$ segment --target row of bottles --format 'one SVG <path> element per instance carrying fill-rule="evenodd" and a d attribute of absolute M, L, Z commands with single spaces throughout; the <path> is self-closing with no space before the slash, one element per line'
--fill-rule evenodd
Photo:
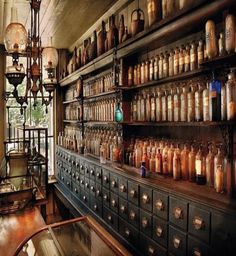
<path fill-rule="evenodd" d="M 169 52 L 161 53 L 150 59 L 137 64 L 138 65 L 130 66 L 128 68 L 128 86 L 133 86 L 164 78 L 180 74 L 185 72 L 192 71 L 199 68 L 201 63 L 205 60 L 205 56 L 206 56 L 204 52 L 205 44 L 203 40 L 199 40 L 198 44 L 194 42 L 185 46 L 183 45 L 174 49 Z"/>
<path fill-rule="evenodd" d="M 226 120 L 230 121 L 236 119 L 236 81 L 234 73 L 231 71 L 228 75 L 228 80 L 224 86 L 218 79 L 213 78 L 211 82 L 203 81 L 202 80 L 194 82 L 175 84 L 169 86 L 157 87 L 149 89 L 145 89 L 141 90 L 136 94 L 133 97 L 131 105 L 131 121 L 154 122 L 166 121 L 173 122 L 177 122 L 181 121 L 185 122 L 202 121 L 220 121 Z"/>
<path fill-rule="evenodd" d="M 132 139 L 125 151 L 125 163 L 131 166 L 135 166 L 136 168 L 145 167 L 146 171 L 168 176 L 172 176 L 174 180 L 188 180 L 191 182 L 195 182 L 200 185 L 207 184 L 212 187 L 214 186 L 217 192 L 221 193 L 227 188 L 226 179 L 226 167 L 227 161 L 220 146 L 216 147 L 211 144 L 208 148 L 202 144 L 198 146 L 195 144 L 181 144 L 177 142 L 163 140 L 158 140 L 152 138 L 148 139 Z"/>
<path fill-rule="evenodd" d="M 59 132 L 58 139 L 58 145 L 70 150 L 75 151 L 73 152 L 83 153 L 84 141 L 82 135 L 82 131 L 80 128 L 72 126 L 65 126 L 64 132 Z"/>
<path fill-rule="evenodd" d="M 87 121 L 111 121 L 111 122 L 115 121 L 115 115 L 116 107 L 118 103 L 118 101 L 116 98 L 112 97 L 113 98 L 107 98 L 97 101 L 88 101 L 84 102 L 84 120 Z"/>
<path fill-rule="evenodd" d="M 111 91 L 113 87 L 113 80 L 112 73 L 109 73 L 105 75 L 89 82 L 83 84 L 83 96 L 86 97 L 96 95 L 105 92 Z"/>
<path fill-rule="evenodd" d="M 75 99 L 77 96 L 77 91 L 76 86 L 71 86 L 70 89 L 66 90 L 65 92 L 65 96 L 64 100 L 66 101 L 70 101 Z"/>
<path fill-rule="evenodd" d="M 207 21 L 205 26 L 206 48 L 206 52 L 208 59 L 212 59 L 217 56 L 222 56 L 236 52 L 236 31 L 235 16 L 231 14 L 228 14 L 225 19 L 225 23 L 224 21 L 225 27 L 224 32 L 222 31 L 219 35 L 218 39 L 217 40 L 216 27 L 214 21 L 210 20 Z"/>
<path fill-rule="evenodd" d="M 121 162 L 122 160 L 122 150 L 123 146 L 122 141 L 122 137 L 120 133 L 115 130 L 99 127 L 100 128 L 92 127 L 87 127 L 85 131 L 85 154 L 88 153 L 92 154 L 100 158 L 100 162 L 104 164 L 108 160 L 114 162 Z"/>
<path fill-rule="evenodd" d="M 76 120 L 81 121 L 82 119 L 82 105 L 77 102 L 76 103 L 72 103 L 66 106 L 65 109 L 65 119 L 68 120 Z"/>

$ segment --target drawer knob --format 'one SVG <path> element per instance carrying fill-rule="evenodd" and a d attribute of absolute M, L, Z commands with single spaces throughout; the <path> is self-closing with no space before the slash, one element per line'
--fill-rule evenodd
<path fill-rule="evenodd" d="M 124 232 L 126 237 L 128 237 L 126 238 L 130 237 L 130 230 L 127 228 L 125 228 L 125 232 Z"/>
<path fill-rule="evenodd" d="M 70 183 L 69 182 L 66 183 L 69 187 Z"/>
<path fill-rule="evenodd" d="M 84 166 L 82 165 L 80 165 L 80 169 L 83 170 L 84 168 Z"/>
<path fill-rule="evenodd" d="M 105 201 L 108 201 L 108 195 L 105 194 L 103 198 L 104 198 Z"/>
<path fill-rule="evenodd" d="M 95 212 L 96 210 L 97 212 L 98 206 L 96 204 L 93 206 Z"/>
<path fill-rule="evenodd" d="M 89 185 L 86 181 L 85 185 L 87 189 L 89 186 Z"/>
<path fill-rule="evenodd" d="M 76 180 L 79 181 L 79 176 L 78 177 L 77 175 Z"/>
<path fill-rule="evenodd" d="M 144 229 L 147 228 L 148 224 L 148 219 L 145 217 L 143 217 L 142 220 L 142 226 Z"/>
<path fill-rule="evenodd" d="M 156 229 L 156 233 L 157 237 L 162 237 L 163 233 L 163 230 L 161 226 L 157 226 Z"/>
<path fill-rule="evenodd" d="M 131 209 L 129 216 L 130 221 L 131 220 L 135 220 L 136 217 L 136 213 L 132 210 Z"/>
<path fill-rule="evenodd" d="M 90 171 L 91 176 L 92 175 L 94 175 L 94 170 L 92 168 Z"/>
<path fill-rule="evenodd" d="M 109 222 L 112 222 L 112 216 L 110 215 L 109 214 L 107 218 Z"/>
<path fill-rule="evenodd" d="M 126 188 L 124 184 L 123 184 L 121 185 L 120 186 L 120 191 L 122 192 L 126 192 Z"/>
<path fill-rule="evenodd" d="M 103 180 L 107 183 L 108 183 L 108 177 L 106 176 L 105 175 Z"/>
<path fill-rule="evenodd" d="M 75 161 L 72 161 L 72 164 L 75 165 Z"/>
<path fill-rule="evenodd" d="M 125 205 L 121 205 L 120 208 L 121 212 L 124 213 L 126 212 L 126 206 Z"/>
<path fill-rule="evenodd" d="M 75 173 L 73 173 L 72 175 L 73 179 L 75 177 Z"/>
<path fill-rule="evenodd" d="M 112 187 L 115 188 L 116 186 L 116 181 L 114 179 L 111 183 Z"/>
<path fill-rule="evenodd" d="M 144 204 L 148 204 L 150 200 L 149 196 L 145 193 L 142 195 L 142 200 Z"/>
<path fill-rule="evenodd" d="M 86 196 L 83 196 L 83 201 L 86 201 L 87 200 Z"/>
<path fill-rule="evenodd" d="M 78 193 L 78 190 L 76 188 L 74 189 L 75 193 Z"/>
<path fill-rule="evenodd" d="M 91 191 L 94 192 L 95 190 L 94 186 L 91 186 Z"/>
<path fill-rule="evenodd" d="M 159 211 L 163 211 L 164 209 L 164 204 L 162 200 L 161 199 L 157 199 L 156 203 L 155 204 L 156 209 Z"/>
<path fill-rule="evenodd" d="M 99 178 L 100 180 L 101 174 L 99 172 L 96 174 L 97 178 Z"/>
<path fill-rule="evenodd" d="M 183 212 L 181 208 L 179 207 L 175 207 L 173 212 L 175 219 L 183 219 Z"/>
<path fill-rule="evenodd" d="M 79 167 L 79 163 L 78 163 L 75 164 L 77 169 Z"/>
<path fill-rule="evenodd" d="M 60 178 L 63 180 L 64 180 L 64 177 Z"/>
<path fill-rule="evenodd" d="M 84 180 L 82 180 L 79 182 L 83 185 L 84 184 Z"/>
<path fill-rule="evenodd" d="M 192 255 L 195 256 L 201 256 L 202 254 L 200 249 L 198 248 L 193 248 L 193 250 Z"/>
<path fill-rule="evenodd" d="M 134 198 L 138 195 L 137 194 L 136 190 L 132 189 L 130 191 L 130 195 L 133 199 Z"/>
<path fill-rule="evenodd" d="M 100 196 L 101 194 L 100 190 L 97 190 L 96 193 L 97 196 Z"/>
<path fill-rule="evenodd" d="M 152 246 L 148 246 L 148 255 L 154 255 L 155 254 L 155 250 Z"/>
<path fill-rule="evenodd" d="M 112 207 L 116 207 L 117 205 L 116 200 L 114 199 L 111 201 Z"/>
<path fill-rule="evenodd" d="M 181 245 L 181 241 L 178 237 L 174 237 L 173 240 L 173 246 L 177 249 L 179 249 Z"/>
<path fill-rule="evenodd" d="M 202 218 L 195 216 L 193 219 L 193 225 L 196 230 L 200 230 L 204 229 L 205 225 L 204 220 Z"/>

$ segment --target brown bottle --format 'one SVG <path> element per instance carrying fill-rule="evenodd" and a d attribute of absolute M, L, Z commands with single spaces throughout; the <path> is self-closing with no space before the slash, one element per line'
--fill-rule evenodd
<path fill-rule="evenodd" d="M 186 122 L 187 120 L 187 101 L 188 103 L 187 95 L 188 91 L 186 86 L 183 86 L 183 88 L 182 92 L 180 96 L 180 119 L 182 122 Z"/>
<path fill-rule="evenodd" d="M 150 169 L 151 172 L 155 172 L 156 170 L 155 163 L 156 165 L 155 152 L 152 152 L 151 155 L 149 163 Z"/>
<path fill-rule="evenodd" d="M 189 92 L 187 94 L 187 121 L 189 122 L 193 122 L 195 119 L 195 105 L 194 92 L 194 88 L 192 85 L 191 88 Z"/>
<path fill-rule="evenodd" d="M 124 34 L 122 38 L 122 42 L 123 42 L 130 38 L 130 34 L 128 32 L 128 28 L 126 25 L 125 28 Z"/>
<path fill-rule="evenodd" d="M 202 121 L 203 119 L 203 94 L 202 96 L 203 89 L 200 83 L 199 82 L 197 90 L 195 92 L 195 120 L 198 121 Z"/>
<path fill-rule="evenodd" d="M 174 89 L 171 89 L 169 92 L 168 96 L 167 97 L 167 120 L 170 122 L 174 121 L 173 120 L 173 99 Z"/>
<path fill-rule="evenodd" d="M 111 15 L 109 18 L 109 31 L 107 33 L 107 40 L 108 50 L 109 50 L 115 47 L 116 45 L 117 47 L 118 41 L 118 30 L 115 24 L 115 19 L 114 15 Z"/>
<path fill-rule="evenodd" d="M 162 113 L 161 117 L 161 121 L 167 121 L 167 91 L 164 91 L 164 93 L 161 98 L 161 105 L 162 103 L 161 110 L 162 108 L 161 115 Z"/>
<path fill-rule="evenodd" d="M 162 119 L 162 93 L 160 89 L 157 89 L 156 97 L 155 101 L 156 117 L 156 122 L 160 122 Z"/>
<path fill-rule="evenodd" d="M 206 175 L 207 185 L 211 187 L 215 186 L 214 185 L 214 155 L 212 150 L 212 146 L 211 148 L 210 146 L 208 154 L 206 157 Z"/>
<path fill-rule="evenodd" d="M 198 68 L 200 68 L 200 66 L 204 60 L 204 45 L 203 40 L 199 40 L 199 42 L 197 50 L 197 58 Z"/>
<path fill-rule="evenodd" d="M 168 62 L 168 54 L 167 51 L 164 55 L 163 62 L 163 78 L 169 77 L 168 76 L 169 71 Z"/>
<path fill-rule="evenodd" d="M 229 13 L 226 17 L 225 22 L 225 47 L 228 54 L 233 53 L 235 50 L 235 19 L 234 15 L 230 14 Z"/>
<path fill-rule="evenodd" d="M 153 81 L 154 79 L 154 60 L 153 57 L 150 61 L 149 66 L 149 81 Z"/>
<path fill-rule="evenodd" d="M 196 155 L 195 160 L 195 164 L 196 178 L 196 182 L 198 185 L 202 185 L 206 184 L 206 180 L 205 165 L 205 157 L 203 156 L 201 148 L 200 147 Z"/>
<path fill-rule="evenodd" d="M 159 63 L 159 58 L 157 55 L 154 59 L 154 65 L 153 63 L 154 67 L 154 80 L 157 80 L 159 76 L 158 63 L 159 65 L 158 61 Z"/>
<path fill-rule="evenodd" d="M 138 83 L 137 82 L 137 65 L 134 66 L 133 77 L 133 84 L 135 87 Z"/>
<path fill-rule="evenodd" d="M 178 75 L 179 73 L 179 49 L 177 48 L 175 49 L 174 58 L 174 75 Z"/>
<path fill-rule="evenodd" d="M 196 44 L 194 43 L 191 44 L 190 55 L 190 70 L 193 71 L 193 70 L 197 69 L 197 51 Z"/>
<path fill-rule="evenodd" d="M 129 66 L 128 71 L 128 86 L 133 86 L 134 82 L 134 71 L 133 66 Z"/>
<path fill-rule="evenodd" d="M 173 122 L 174 121 L 175 122 L 179 122 L 180 120 L 180 93 L 181 91 L 179 87 L 175 90 L 175 91 L 173 99 L 173 108 L 174 114 L 173 112 L 174 118 Z"/>
<path fill-rule="evenodd" d="M 184 71 L 187 72 L 190 70 L 190 48 L 188 44 L 185 49 L 184 56 Z"/>
<path fill-rule="evenodd" d="M 147 4 L 148 18 L 149 26 L 153 25 L 156 21 L 160 20 L 161 16 L 161 9 L 160 0 L 147 0 Z"/>
<path fill-rule="evenodd" d="M 122 37 L 123 38 L 125 31 L 124 20 L 124 16 L 123 14 L 120 16 L 119 27 L 118 35 L 119 45 L 122 41 Z"/>
<path fill-rule="evenodd" d="M 141 65 L 141 84 L 145 83 L 145 62 L 142 62 Z"/>
<path fill-rule="evenodd" d="M 174 74 L 174 53 L 172 49 L 169 55 L 168 61 L 169 63 L 168 62 L 169 70 L 169 76 L 173 76 Z"/>
<path fill-rule="evenodd" d="M 165 147 L 163 148 L 162 155 L 162 172 L 164 175 L 168 175 L 168 145 L 169 144 L 165 143 Z"/>
<path fill-rule="evenodd" d="M 181 46 L 179 52 L 179 72 L 180 74 L 184 72 L 184 56 L 185 58 L 184 54 L 184 50 L 183 46 Z"/>
<path fill-rule="evenodd" d="M 163 54 L 160 54 L 159 57 L 158 66 L 159 76 L 158 74 L 159 79 L 162 79 L 163 77 Z"/>
<path fill-rule="evenodd" d="M 216 156 L 215 154 L 214 163 L 214 186 L 216 190 L 217 193 L 223 193 L 224 191 L 224 168 L 223 157 L 221 153 L 221 151 L 218 147 L 218 151 Z"/>
<path fill-rule="evenodd" d="M 139 63 L 137 66 L 137 85 L 141 84 L 141 66 Z"/>
<path fill-rule="evenodd" d="M 228 80 L 226 84 L 226 88 L 227 110 L 227 120 L 230 121 L 235 120 L 236 118 L 236 80 L 234 72 L 231 69 L 231 71 L 228 75 Z"/>
<path fill-rule="evenodd" d="M 211 59 L 217 56 L 218 51 L 216 39 L 216 33 L 215 24 L 212 20 L 208 20 L 206 23 L 205 27 L 206 41 L 206 53 L 208 58 Z"/>
<path fill-rule="evenodd" d="M 181 152 L 181 173 L 182 179 L 187 180 L 189 179 L 189 151 L 186 144 L 185 146 L 184 144 L 184 147 L 182 151 Z"/>
<path fill-rule="evenodd" d="M 144 81 L 146 84 L 149 80 L 150 75 L 149 74 L 150 71 L 149 66 L 149 62 L 148 59 L 145 63 L 144 74 Z"/>
<path fill-rule="evenodd" d="M 218 40 L 218 44 L 219 50 L 218 48 L 219 54 L 219 56 L 224 56 L 225 54 L 225 43 L 224 34 L 222 33 L 221 32 Z"/>
<path fill-rule="evenodd" d="M 103 21 L 102 20 L 102 25 L 101 30 L 98 34 L 97 39 L 97 55 L 99 56 L 105 52 L 105 48 L 106 34 L 105 22 Z"/>
<path fill-rule="evenodd" d="M 176 0 L 167 0 L 167 16 L 172 16 L 174 14 L 175 10 L 175 4 Z"/>
<path fill-rule="evenodd" d="M 162 17 L 164 20 L 167 16 L 167 0 L 162 0 Z"/>
<path fill-rule="evenodd" d="M 174 147 L 172 143 L 168 150 L 167 155 L 167 163 L 168 175 L 172 175 L 173 173 L 173 163 L 174 151 Z"/>
<path fill-rule="evenodd" d="M 145 116 L 145 120 L 146 122 L 150 122 L 151 120 L 151 105 L 150 98 L 150 94 L 151 93 L 147 92 L 145 98 L 145 106 L 146 104 L 145 109 L 146 113 Z"/>
<path fill-rule="evenodd" d="M 209 83 L 207 83 L 207 85 L 205 89 L 203 91 L 203 121 L 208 121 L 210 120 L 209 111 Z"/>
<path fill-rule="evenodd" d="M 179 146 L 176 146 L 178 147 L 174 150 L 173 163 L 173 179 L 175 180 L 179 180 L 181 177 L 181 166 L 180 151 Z"/>
<path fill-rule="evenodd" d="M 163 171 L 162 170 L 163 164 L 162 159 L 162 155 L 160 151 L 160 149 L 158 149 L 156 155 L 156 160 L 155 169 L 156 167 L 155 171 L 159 174 L 162 174 Z"/>
<path fill-rule="evenodd" d="M 191 182 L 195 182 L 196 177 L 195 164 L 195 160 L 196 154 L 193 146 L 192 145 L 191 150 L 189 154 L 189 181 Z"/>
<path fill-rule="evenodd" d="M 156 121 L 156 101 L 155 103 L 156 99 L 156 95 L 154 91 L 153 91 L 150 98 L 151 110 L 151 121 L 154 122 Z"/>

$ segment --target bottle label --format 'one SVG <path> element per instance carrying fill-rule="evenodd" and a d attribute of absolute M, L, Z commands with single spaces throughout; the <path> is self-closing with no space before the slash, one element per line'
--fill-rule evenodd
<path fill-rule="evenodd" d="M 191 63 L 196 61 L 196 54 L 194 53 L 192 53 L 190 57 L 190 59 Z"/>
<path fill-rule="evenodd" d="M 202 173 L 202 161 L 200 160 L 196 160 L 195 163 L 196 174 L 199 175 L 203 174 Z"/>
<path fill-rule="evenodd" d="M 155 109 L 155 102 L 152 102 L 151 105 L 151 110 L 154 111 Z"/>
<path fill-rule="evenodd" d="M 217 91 L 213 90 L 215 91 L 211 91 L 210 94 L 211 99 L 212 98 L 216 98 L 217 96 Z"/>
<path fill-rule="evenodd" d="M 184 58 L 181 56 L 179 59 L 179 63 L 180 67 L 182 65 L 184 65 Z"/>
<path fill-rule="evenodd" d="M 184 59 L 185 63 L 185 64 L 189 64 L 190 62 L 190 58 L 189 54 L 186 54 Z"/>

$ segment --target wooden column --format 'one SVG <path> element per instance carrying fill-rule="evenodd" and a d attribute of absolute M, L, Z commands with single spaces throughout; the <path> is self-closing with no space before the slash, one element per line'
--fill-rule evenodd
<path fill-rule="evenodd" d="M 4 155 L 4 141 L 5 135 L 4 131 L 5 121 L 5 103 L 3 98 L 3 94 L 5 87 L 5 74 L 4 76 L 5 70 L 5 56 L 4 52 L 5 50 L 4 46 L 0 44 L 0 111 L 1 109 L 0 114 L 0 162 Z"/>

